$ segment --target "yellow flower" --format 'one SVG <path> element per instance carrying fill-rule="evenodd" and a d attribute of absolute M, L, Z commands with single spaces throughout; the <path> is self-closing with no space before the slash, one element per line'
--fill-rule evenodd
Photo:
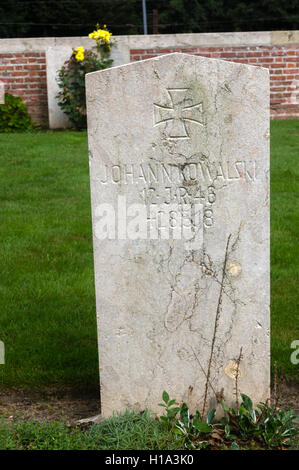
<path fill-rule="evenodd" d="M 110 36 L 113 34 L 109 32 L 110 31 L 99 29 L 89 34 L 89 38 L 102 41 L 104 43 L 109 43 L 110 41 Z M 106 27 L 105 25 L 104 27 Z"/>
<path fill-rule="evenodd" d="M 80 46 L 81 47 L 76 48 L 74 52 L 76 60 L 79 61 L 83 61 L 84 59 L 84 48 Z"/>

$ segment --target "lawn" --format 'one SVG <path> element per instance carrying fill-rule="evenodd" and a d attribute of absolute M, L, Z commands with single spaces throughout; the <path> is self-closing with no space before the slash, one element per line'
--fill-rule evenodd
<path fill-rule="evenodd" d="M 1 223 L 0 268 L 1 275 L 0 290 L 1 305 L 0 322 L 0 338 L 6 345 L 6 364 L 0 367 L 0 384 L 7 386 L 71 385 L 93 387 L 98 383 L 98 368 L 91 226 L 87 140 L 86 133 L 68 132 L 0 135 L 0 153 L 1 157 L 0 178 L 1 183 L 0 196 Z"/>
<path fill-rule="evenodd" d="M 0 215 L 0 273 L 0 338 L 6 345 L 6 365 L 0 365 L 0 387 L 39 387 L 52 385 L 96 388 L 98 381 L 98 368 L 90 206 L 87 137 L 85 132 L 47 132 L 0 135 Z M 272 361 L 283 367 L 287 377 L 298 380 L 298 367 L 290 362 L 292 340 L 299 339 L 297 310 L 299 293 L 298 281 L 299 259 L 297 238 L 298 230 L 298 192 L 299 120 L 272 122 L 271 195 L 271 245 Z"/>

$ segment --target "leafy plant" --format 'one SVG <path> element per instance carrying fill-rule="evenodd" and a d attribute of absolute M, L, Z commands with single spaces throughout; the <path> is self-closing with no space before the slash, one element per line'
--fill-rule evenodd
<path fill-rule="evenodd" d="M 166 391 L 163 391 L 162 396 L 163 403 L 159 403 L 159 406 L 164 407 L 166 412 L 166 416 L 161 416 L 160 418 L 163 423 L 167 426 L 172 427 L 176 422 L 176 417 L 179 411 L 180 411 L 180 407 L 174 406 L 176 402 L 176 400 L 175 399 L 171 399 Z"/>
<path fill-rule="evenodd" d="M 184 437 L 185 441 L 185 444 L 188 449 L 201 449 L 209 446 L 209 441 L 205 439 L 203 441 L 203 436 L 205 437 L 211 433 L 213 429 L 213 425 L 211 423 L 212 420 L 216 411 L 215 409 L 211 410 L 206 421 L 203 421 L 199 412 L 197 410 L 194 416 L 190 415 L 188 407 L 184 402 L 180 410 L 180 418 L 174 432 Z"/>
<path fill-rule="evenodd" d="M 209 411 L 205 422 L 197 410 L 194 415 L 190 414 L 188 406 L 185 402 L 179 407 L 171 407 L 176 403 L 176 399 L 170 400 L 168 394 L 164 391 L 162 396 L 164 403 L 159 405 L 165 407 L 166 411 L 166 416 L 161 416 L 160 419 L 169 425 L 173 433 L 182 437 L 186 448 L 191 449 L 200 449 L 217 446 L 227 447 L 227 444 L 233 450 L 239 450 L 239 444 L 250 446 L 254 443 L 258 445 L 269 449 L 280 448 L 293 444 L 293 439 L 299 432 L 298 428 L 293 427 L 296 419 L 293 411 L 278 410 L 274 406 L 270 406 L 260 403 L 257 410 L 253 409 L 252 401 L 246 394 L 241 394 L 242 401 L 238 410 L 227 407 L 224 402 L 220 402 L 226 415 L 218 422 L 213 424 L 216 412 L 215 408 Z"/>
<path fill-rule="evenodd" d="M 8 93 L 5 93 L 5 104 L 0 105 L 0 132 L 6 133 L 19 131 L 30 130 L 34 128 L 35 123 L 31 119 L 28 113 L 27 108 L 25 104 L 20 97 L 14 96 Z"/>
<path fill-rule="evenodd" d="M 254 439 L 261 442 L 263 441 L 268 449 L 277 448 L 291 445 L 293 439 L 299 432 L 298 428 L 293 427 L 296 421 L 296 417 L 293 411 L 285 411 L 280 409 L 276 409 L 276 407 L 261 403 L 258 406 L 258 410 L 254 410 L 251 399 L 246 394 L 241 394 L 242 402 L 238 412 L 234 409 L 229 407 L 222 403 L 226 415 L 225 420 L 225 425 L 240 435 L 243 440 L 249 440 Z"/>
<path fill-rule="evenodd" d="M 160 419 L 164 423 L 176 434 L 182 437 L 185 443 L 185 446 L 190 449 L 195 449 L 203 448 L 209 445 L 209 443 L 200 439 L 202 434 L 210 433 L 214 427 L 210 424 L 215 415 L 216 410 L 214 409 L 209 413 L 206 422 L 202 420 L 199 412 L 197 410 L 194 416 L 190 415 L 188 406 L 185 402 L 179 407 L 174 405 L 176 404 L 176 400 L 170 398 L 167 392 L 164 390 L 162 396 L 163 402 L 158 405 L 165 408 L 166 416 L 161 416 Z M 179 413 L 179 418 L 177 417 Z"/>
<path fill-rule="evenodd" d="M 112 60 L 101 60 L 95 52 L 89 51 L 85 51 L 83 60 L 78 61 L 74 53 L 58 72 L 58 84 L 60 91 L 57 96 L 58 100 L 58 104 L 73 124 L 76 129 L 81 129 L 86 128 L 87 124 L 86 115 L 85 84 L 85 74 L 110 67 L 112 63 Z"/>
<path fill-rule="evenodd" d="M 57 80 L 60 90 L 57 96 L 58 104 L 71 121 L 75 128 L 79 130 L 87 127 L 86 110 L 85 85 L 85 74 L 110 67 L 114 61 L 109 58 L 114 41 L 110 39 L 111 33 L 106 29 L 98 29 L 88 36 L 96 41 L 96 52 L 91 50 L 85 50 L 81 46 L 73 50 L 71 57 L 65 63 L 59 71 Z"/>

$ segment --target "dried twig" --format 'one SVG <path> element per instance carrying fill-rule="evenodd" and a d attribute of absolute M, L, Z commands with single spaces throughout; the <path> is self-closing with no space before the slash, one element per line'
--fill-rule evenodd
<path fill-rule="evenodd" d="M 219 320 L 221 311 L 222 299 L 226 269 L 228 254 L 228 250 L 231 234 L 228 237 L 226 247 L 224 260 L 222 272 L 222 276 L 219 295 L 216 313 L 215 319 L 213 336 L 212 341 L 210 354 L 208 366 L 208 370 L 206 376 L 205 392 L 203 406 L 202 416 L 204 416 L 206 405 L 207 400 L 208 388 L 210 381 L 211 367 L 214 351 L 215 342 L 216 338 Z"/>
<path fill-rule="evenodd" d="M 281 368 L 280 373 L 279 388 L 277 402 L 279 408 L 281 405 L 282 388 L 283 385 L 284 377 L 284 368 L 282 365 Z"/>
<path fill-rule="evenodd" d="M 196 359 L 199 365 L 207 380 L 208 380 L 207 374 L 206 373 L 198 358 L 198 357 L 195 352 L 192 346 L 191 347 L 191 348 Z M 210 381 L 209 380 L 209 384 L 211 388 L 215 395 L 217 394 L 217 393 L 213 387 Z"/>
<path fill-rule="evenodd" d="M 235 378 L 235 386 L 236 404 L 236 409 L 238 413 L 239 407 L 239 394 L 238 383 L 240 368 L 240 363 L 242 359 L 242 348 L 241 346 L 239 356 L 236 362 L 237 364 L 237 366 Z"/>
<path fill-rule="evenodd" d="M 274 365 L 273 383 L 273 403 L 275 410 L 277 407 L 278 399 L 277 382 L 277 363 L 275 360 Z"/>

